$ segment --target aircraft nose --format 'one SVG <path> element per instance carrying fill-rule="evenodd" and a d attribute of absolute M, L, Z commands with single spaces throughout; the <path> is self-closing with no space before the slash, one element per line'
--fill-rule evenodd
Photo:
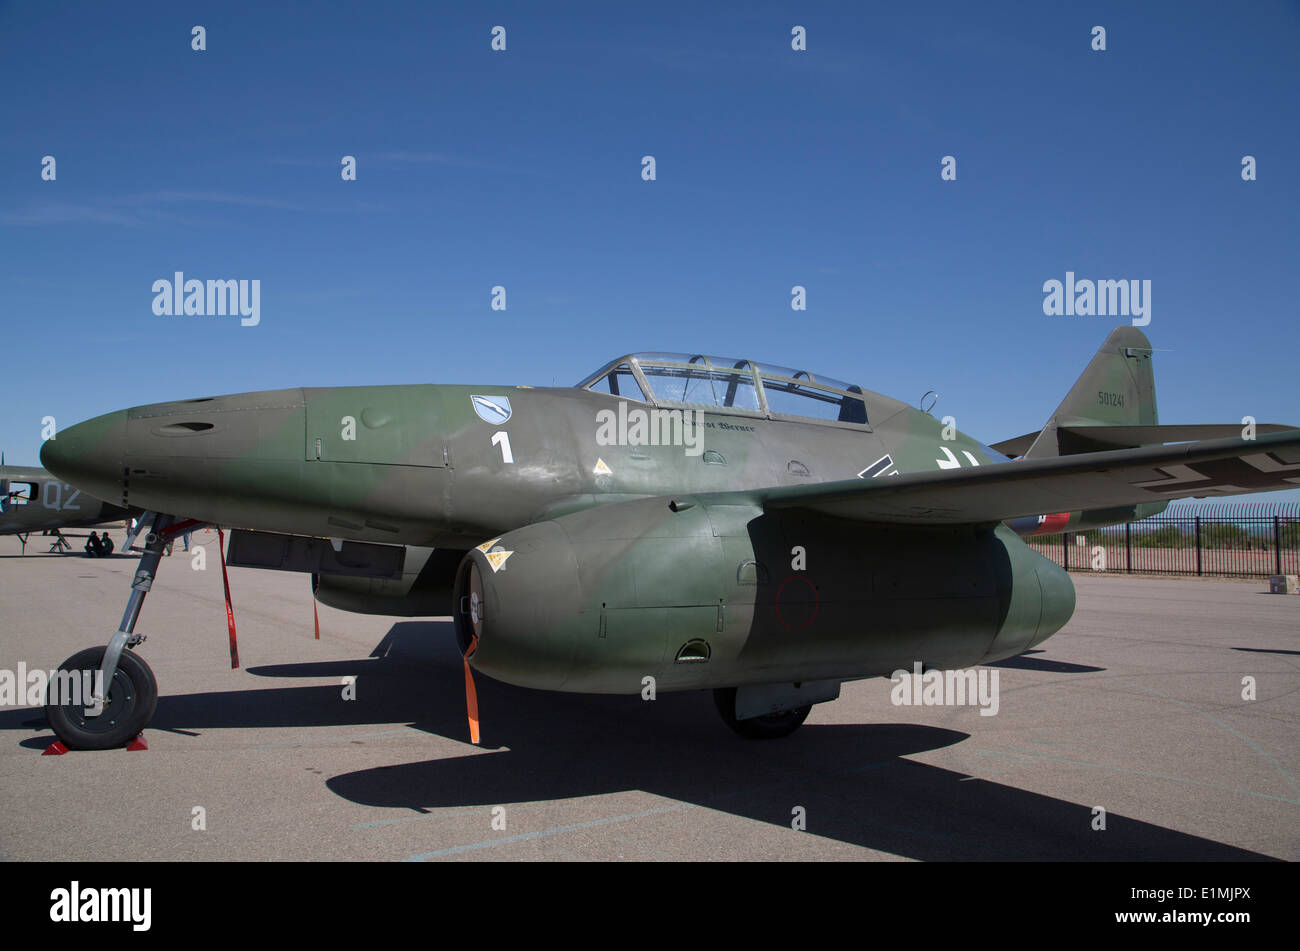
<path fill-rule="evenodd" d="M 124 505 L 124 461 L 126 442 L 127 410 L 121 410 L 102 415 L 59 431 L 42 445 L 40 455 L 41 465 L 62 480 L 101 500 Z"/>

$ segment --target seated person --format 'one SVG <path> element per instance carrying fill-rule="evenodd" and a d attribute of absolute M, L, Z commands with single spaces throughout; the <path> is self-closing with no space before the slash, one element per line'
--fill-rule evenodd
<path fill-rule="evenodd" d="M 85 545 L 85 550 L 88 557 L 97 557 L 103 554 L 103 543 L 99 538 L 97 532 L 92 531 Z"/>
<path fill-rule="evenodd" d="M 110 536 L 106 530 L 101 537 L 102 545 L 101 555 L 106 557 L 111 555 L 114 550 L 114 544 Z"/>

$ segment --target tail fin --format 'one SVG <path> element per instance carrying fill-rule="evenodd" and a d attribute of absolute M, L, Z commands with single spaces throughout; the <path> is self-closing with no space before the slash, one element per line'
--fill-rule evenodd
<path fill-rule="evenodd" d="M 1149 428 L 1158 426 L 1151 344 L 1143 332 L 1132 326 L 1119 326 L 1113 330 L 1041 430 L 995 444 L 993 448 L 1012 456 L 1027 458 L 1053 457 L 1113 448 L 1131 448 L 1151 441 Z"/>
<path fill-rule="evenodd" d="M 1158 423 L 1151 343 L 1143 332 L 1133 326 L 1119 326 L 1112 331 L 1024 455 L 1028 458 L 1059 456 L 1108 449 L 1134 447 L 1150 441 L 1133 432 L 1135 438 L 1114 440 L 1115 432 L 1098 440 L 1090 431 L 1093 427 L 1154 427 Z"/>
<path fill-rule="evenodd" d="M 1012 457 L 1042 458 L 1166 443 L 1238 437 L 1246 438 L 1243 423 L 1158 425 L 1151 348 L 1147 337 L 1138 329 L 1122 325 L 1112 332 L 1042 430 L 994 444 L 992 448 Z M 1253 423 L 1254 433 L 1265 434 L 1289 430 L 1295 427 L 1269 423 Z"/>

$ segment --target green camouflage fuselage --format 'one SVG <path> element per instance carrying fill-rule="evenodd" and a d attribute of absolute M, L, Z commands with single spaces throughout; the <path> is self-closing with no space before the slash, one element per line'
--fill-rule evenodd
<path fill-rule="evenodd" d="M 874 477 L 996 463 L 982 444 L 929 415 L 883 395 L 864 393 L 870 425 L 765 418 L 752 413 L 704 409 L 703 453 L 689 456 L 682 445 L 600 445 L 598 414 L 623 404 L 652 411 L 654 407 L 579 389 L 442 385 L 275 390 L 144 406 L 101 416 L 65 431 L 42 452 L 84 490 L 112 504 L 173 512 L 232 527 L 397 544 L 467 549 L 487 537 L 556 514 L 639 497 L 722 491 L 849 479 L 889 457 Z M 514 411 L 505 423 L 488 423 L 473 411 L 473 395 L 507 397 Z M 1130 510 L 1105 513 L 1107 522 L 1122 522 L 1138 515 Z M 1069 527 L 1090 524 L 1075 512 Z"/>
<path fill-rule="evenodd" d="M 271 391 L 140 407 L 103 416 L 65 431 L 49 448 L 79 471 L 80 486 L 107 501 L 164 511 L 181 510 L 196 518 L 232 526 L 383 542 L 465 548 L 486 537 L 554 513 L 635 497 L 851 478 L 893 446 L 903 469 L 935 468 L 933 445 L 945 444 L 983 454 L 972 440 L 941 443 L 939 421 L 890 400 L 891 415 L 872 427 L 786 422 L 715 412 L 705 413 L 705 454 L 687 457 L 682 446 L 598 446 L 598 412 L 626 401 L 575 389 L 416 385 Z M 474 412 L 471 395 L 508 396 L 514 412 L 504 424 L 486 422 Z M 108 483 L 99 476 L 108 470 L 120 475 Z M 925 446 L 906 437 L 926 435 Z M 610 472 L 595 472 L 599 459 Z"/>

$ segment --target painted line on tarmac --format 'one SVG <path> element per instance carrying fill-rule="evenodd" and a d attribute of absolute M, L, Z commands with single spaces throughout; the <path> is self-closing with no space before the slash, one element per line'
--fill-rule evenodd
<path fill-rule="evenodd" d="M 480 807 L 450 811 L 431 812 L 419 815 L 379 820 L 353 825 L 352 830 L 357 831 L 406 823 L 416 821 L 426 821 L 431 819 L 448 818 L 476 815 L 481 815 L 489 806 L 485 805 Z M 527 806 L 509 804 L 511 811 L 526 811 L 547 808 L 553 809 L 554 805 L 550 803 Z"/>
<path fill-rule="evenodd" d="M 255 750 L 280 749 L 327 746 L 356 739 L 404 734 L 419 734 L 423 732 L 407 727 L 401 729 L 353 734 L 349 734 L 341 737 L 332 737 L 318 740 L 304 741 L 290 741 L 258 745 L 251 748 Z"/>
<path fill-rule="evenodd" d="M 1193 779 L 1114 765 L 1073 760 L 1032 751 L 1010 753 L 996 750 L 980 751 L 972 751 L 972 755 L 995 758 L 999 757 L 1008 758 L 1015 756 L 1032 761 L 1039 759 L 1064 764 L 1106 770 L 1200 786 L 1232 792 L 1254 797 L 1296 805 L 1300 805 L 1299 800 Z M 1011 751 L 1019 748 L 1010 747 Z"/>
<path fill-rule="evenodd" d="M 1144 684 L 1136 684 L 1139 688 L 1192 711 L 1244 742 L 1270 764 L 1287 782 L 1293 790 L 1300 792 L 1300 787 L 1293 776 L 1258 744 L 1250 738 L 1218 718 L 1204 711 L 1198 709 L 1191 704 L 1171 697 Z M 1296 800 L 1283 800 L 1291 803 Z"/>
<path fill-rule="evenodd" d="M 793 780 L 784 780 L 767 786 L 729 792 L 708 798 L 708 803 L 680 803 L 676 805 L 634 813 L 630 813 L 602 819 L 496 839 L 484 840 L 469 844 L 418 854 L 403 861 L 417 862 L 501 845 L 547 837 L 578 830 L 670 813 L 691 807 L 712 808 L 709 804 L 745 793 L 751 794 L 757 791 L 765 791 L 793 784 Z M 852 775 L 882 768 L 895 764 L 895 759 L 874 762 L 847 769 L 832 771 L 830 775 Z M 908 827 L 890 827 L 901 831 L 919 834 L 919 830 Z M 482 810 L 472 810 L 476 814 Z"/>
<path fill-rule="evenodd" d="M 675 812 L 695 806 L 691 803 L 682 803 L 673 806 L 627 814 L 570 825 L 452 847 L 414 855 L 403 861 L 415 862 L 508 844 L 548 837 L 574 831 Z"/>

